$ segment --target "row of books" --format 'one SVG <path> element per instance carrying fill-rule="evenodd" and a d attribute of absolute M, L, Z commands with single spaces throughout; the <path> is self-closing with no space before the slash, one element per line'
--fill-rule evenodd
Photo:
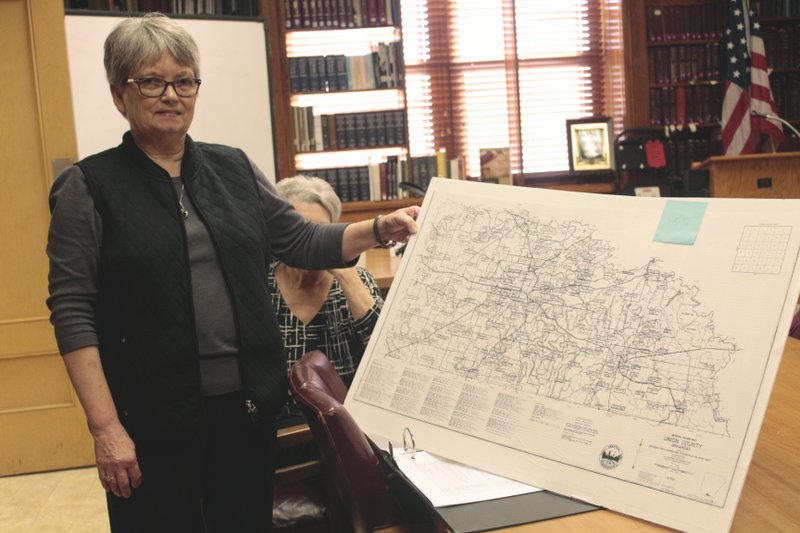
<path fill-rule="evenodd" d="M 760 0 L 756 5 L 760 17 L 779 17 L 800 16 L 800 3 L 796 0 Z"/>
<path fill-rule="evenodd" d="M 464 161 L 462 157 L 447 158 L 446 151 L 442 150 L 435 154 L 408 158 L 404 155 L 387 157 L 379 162 L 372 163 L 367 166 L 305 170 L 298 172 L 303 175 L 319 177 L 329 182 L 343 202 L 360 201 L 380 201 L 408 197 L 408 193 L 400 187 L 400 183 L 413 183 L 426 191 L 434 175 L 454 179 L 466 179 L 464 172 Z"/>
<path fill-rule="evenodd" d="M 322 29 L 387 26 L 399 25 L 399 7 L 398 0 L 284 0 L 285 16 L 285 28 L 290 29 Z"/>
<path fill-rule="evenodd" d="M 664 143 L 667 173 L 676 176 L 680 176 L 686 173 L 690 169 L 693 162 L 700 162 L 714 155 L 721 155 L 722 151 L 721 139 L 710 139 L 692 138 L 690 139 L 674 139 L 668 140 Z"/>
<path fill-rule="evenodd" d="M 440 160 L 442 159 L 436 155 L 427 155 L 425 156 L 417 156 L 411 158 L 411 174 L 413 177 L 413 182 L 424 190 L 427 191 L 429 185 L 432 178 L 438 175 L 441 165 Z"/>
<path fill-rule="evenodd" d="M 110 11 L 145 12 L 159 11 L 163 13 L 174 14 L 197 14 L 218 15 L 259 16 L 259 0 L 66 0 L 65 7 L 69 9 L 86 9 Z"/>
<path fill-rule="evenodd" d="M 343 202 L 362 201 L 375 201 L 388 200 L 406 197 L 407 193 L 398 186 L 402 182 L 407 182 L 409 179 L 407 157 L 403 156 L 388 156 L 385 161 L 373 163 L 366 166 L 305 170 L 298 172 L 303 175 L 320 177 L 329 183 Z"/>
<path fill-rule="evenodd" d="M 432 177 L 439 177 L 451 179 L 458 179 L 462 180 L 466 179 L 466 164 L 464 158 L 460 156 L 450 158 L 444 149 L 440 149 L 435 155 L 418 156 L 412 158 L 412 167 L 411 171 L 414 178 L 414 182 L 426 190 Z"/>
<path fill-rule="evenodd" d="M 764 40 L 765 50 L 768 62 L 770 68 L 795 68 L 800 67 L 800 25 L 786 27 L 771 27 L 765 28 L 762 34 Z"/>
<path fill-rule="evenodd" d="M 688 193 L 694 193 L 687 195 L 696 196 L 699 192 L 703 196 L 708 196 L 708 177 L 704 179 L 700 176 L 691 172 L 691 165 L 696 162 L 701 162 L 712 156 L 721 155 L 722 151 L 722 145 L 720 139 L 699 138 L 693 137 L 680 139 L 669 139 L 662 142 L 664 153 L 664 166 L 657 169 L 648 168 L 644 170 L 631 172 L 627 178 L 635 186 L 658 184 L 662 191 L 662 195 L 667 192 L 671 195 L 682 196 Z"/>
<path fill-rule="evenodd" d="M 723 84 L 705 85 L 670 87 L 659 87 L 650 89 L 650 122 L 652 126 L 690 125 L 714 125 L 719 123 L 723 96 Z"/>
<path fill-rule="evenodd" d="M 373 46 L 373 51 L 369 54 L 357 56 L 334 54 L 323 56 L 306 56 L 289 58 L 289 86 L 292 93 L 334 92 L 341 91 L 383 89 L 402 87 L 404 81 L 402 56 L 399 42 L 392 43 L 379 43 Z"/>
<path fill-rule="evenodd" d="M 405 109 L 384 111 L 314 115 L 312 107 L 292 107 L 294 142 L 296 152 L 311 152 L 381 147 L 388 146 L 403 146 L 407 144 L 406 116 Z"/>
<path fill-rule="evenodd" d="M 646 7 L 645 19 L 648 42 L 653 43 L 668 41 L 705 40 L 719 39 L 723 36 L 725 29 L 725 3 L 717 1 L 697 4 L 651 5 Z"/>
<path fill-rule="evenodd" d="M 770 83 L 774 98 L 779 114 L 783 119 L 791 121 L 800 121 L 800 72 L 788 72 L 784 73 L 773 73 L 770 78 Z"/>
<path fill-rule="evenodd" d="M 718 42 L 695 45 L 678 45 L 651 47 L 648 52 L 649 58 L 649 78 L 651 84 L 661 84 L 719 80 L 720 76 L 720 64 L 719 60 L 720 46 Z"/>

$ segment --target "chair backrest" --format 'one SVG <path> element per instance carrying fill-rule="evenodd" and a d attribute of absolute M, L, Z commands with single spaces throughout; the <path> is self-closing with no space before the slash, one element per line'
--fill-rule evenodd
<path fill-rule="evenodd" d="M 358 533 L 368 532 L 398 524 L 401 519 L 401 514 L 392 498 L 384 471 L 369 441 L 342 404 L 345 398 L 347 389 L 335 369 L 322 352 L 316 350 L 306 354 L 293 365 L 290 374 L 290 388 L 316 438 L 327 477 L 332 480 L 344 506 L 354 530 Z"/>

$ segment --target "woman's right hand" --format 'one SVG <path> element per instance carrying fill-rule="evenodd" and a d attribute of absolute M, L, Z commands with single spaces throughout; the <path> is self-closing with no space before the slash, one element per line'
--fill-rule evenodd
<path fill-rule="evenodd" d="M 130 497 L 133 488 L 138 488 L 141 483 L 141 474 L 133 442 L 119 420 L 115 405 L 103 371 L 98 346 L 89 344 L 63 355 L 63 359 L 70 378 L 86 414 L 89 429 L 94 439 L 96 462 L 101 483 L 104 489 L 112 492 L 119 497 Z"/>
<path fill-rule="evenodd" d="M 93 432 L 95 447 L 96 462 L 101 483 L 104 489 L 111 492 L 118 497 L 130 498 L 133 489 L 140 486 L 142 477 L 135 450 L 135 445 L 122 425 L 118 423 L 110 428 Z"/>

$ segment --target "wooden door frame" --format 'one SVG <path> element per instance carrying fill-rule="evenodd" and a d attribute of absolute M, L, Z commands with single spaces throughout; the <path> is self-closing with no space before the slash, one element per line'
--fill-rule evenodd
<path fill-rule="evenodd" d="M 0 475 L 7 475 L 95 464 L 92 440 L 86 427 L 86 420 L 60 359 L 45 301 L 47 278 L 41 272 L 46 269 L 45 245 L 49 190 L 59 170 L 77 158 L 77 150 L 66 49 L 63 2 L 59 0 L 2 0 L 5 13 L 10 16 L 0 22 L 0 32 L 13 28 L 8 44 L 21 49 L 4 49 L 5 59 L 12 58 L 10 68 L 18 61 L 26 84 L 33 93 L 24 95 L 26 109 L 32 106 L 31 122 L 24 126 L 7 119 L 3 136 L 10 143 L 3 149 L 14 156 L 8 162 L 8 169 L 18 169 L 20 158 L 34 158 L 25 175 L 9 171 L 1 191 L 9 197 L 17 190 L 23 191 L 20 212 L 10 211 L 9 218 L 34 221 L 33 232 L 15 234 L 19 241 L 6 242 L 5 258 L 13 260 L 15 250 L 42 255 L 38 257 L 21 257 L 10 277 L 2 281 L 15 289 L 14 283 L 24 282 L 24 291 L 9 290 L 19 301 L 6 301 L 0 319 L 0 362 L 13 372 L 0 377 L 0 385 L 6 392 L 0 411 L 3 448 Z M 28 278 L 19 275 L 28 263 L 37 265 Z M 15 128 L 25 132 L 17 146 L 13 141 Z M 13 96 L 6 104 L 14 106 Z M 5 205 L 15 205 L 13 199 Z"/>

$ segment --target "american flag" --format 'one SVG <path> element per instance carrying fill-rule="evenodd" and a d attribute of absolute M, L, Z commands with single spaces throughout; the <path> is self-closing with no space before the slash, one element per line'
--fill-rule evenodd
<path fill-rule="evenodd" d="M 778 145 L 785 140 L 781 127 L 764 118 L 752 116 L 751 111 L 778 115 L 770 87 L 767 62 L 761 28 L 754 12 L 748 8 L 746 0 L 729 0 L 727 10 L 727 24 L 723 41 L 724 55 L 725 91 L 722 108 L 722 142 L 725 155 L 747 154 L 756 152 L 759 146 L 762 134 L 773 137 Z"/>

